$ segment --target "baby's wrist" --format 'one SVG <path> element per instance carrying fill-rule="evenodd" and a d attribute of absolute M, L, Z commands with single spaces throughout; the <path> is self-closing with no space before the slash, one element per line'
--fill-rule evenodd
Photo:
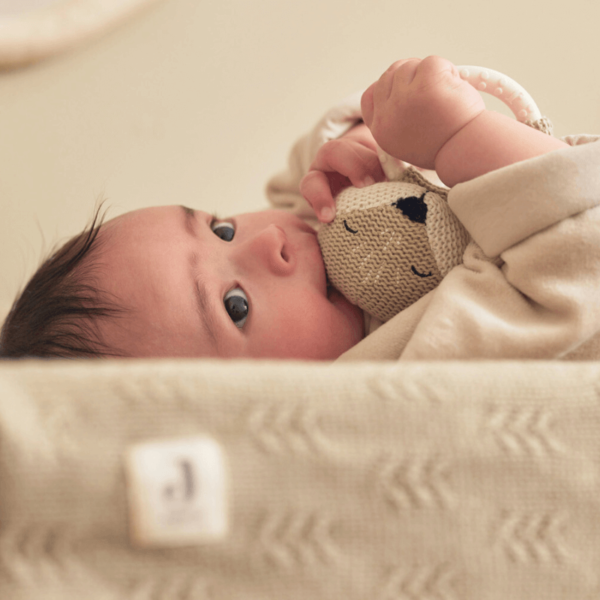
<path fill-rule="evenodd" d="M 566 144 L 555 138 L 532 128 L 508 116 L 489 110 L 484 110 L 452 136 L 442 147 L 436 156 L 435 167 L 439 177 L 448 188 L 494 170 L 541 155 L 554 150 L 566 147 Z"/>
<path fill-rule="evenodd" d="M 484 108 L 452 133 L 437 150 L 434 160 L 435 170 L 444 169 L 445 164 L 453 152 L 456 152 L 457 147 L 461 147 L 464 142 L 472 137 L 470 135 L 476 135 L 476 130 L 480 128 L 480 124 L 486 117 L 488 110 Z"/>
<path fill-rule="evenodd" d="M 445 155 L 444 148 L 455 145 L 457 137 L 467 127 L 476 128 L 475 123 L 481 115 L 487 112 L 481 100 L 481 107 L 459 101 L 451 102 L 434 102 L 432 107 L 423 111 L 425 116 L 408 126 L 404 134 L 398 137 L 404 150 L 394 156 L 418 167 L 429 169 L 437 169 L 438 157 Z"/>

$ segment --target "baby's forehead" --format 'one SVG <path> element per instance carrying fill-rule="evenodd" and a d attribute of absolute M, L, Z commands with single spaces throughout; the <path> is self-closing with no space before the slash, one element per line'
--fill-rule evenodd
<path fill-rule="evenodd" d="M 144 233 L 144 228 L 133 211 L 118 216 L 104 223 L 99 231 L 97 239 L 98 243 L 95 252 L 95 261 L 97 265 L 96 275 L 105 280 L 106 287 L 113 287 L 116 274 L 121 270 L 125 271 L 130 270 L 139 259 L 140 253 L 143 258 L 143 250 L 153 244 L 153 236 Z"/>
<path fill-rule="evenodd" d="M 151 207 L 133 210 L 117 216 L 104 223 L 103 228 L 106 237 L 111 239 L 113 244 L 133 238 L 140 242 L 146 235 L 151 242 L 151 236 L 157 232 L 162 230 L 166 231 L 182 223 L 182 218 L 183 213 L 180 207 L 174 206 L 165 206 L 163 207 Z"/>
<path fill-rule="evenodd" d="M 104 222 L 99 233 L 100 249 L 104 248 L 108 245 L 111 245 L 129 230 L 134 222 L 131 217 L 133 211 L 112 218 Z"/>
<path fill-rule="evenodd" d="M 154 222 L 159 223 L 169 216 L 182 215 L 186 208 L 181 205 L 165 205 L 163 206 L 155 206 L 139 208 L 125 212 L 109 220 L 104 224 L 113 226 L 146 223 Z"/>

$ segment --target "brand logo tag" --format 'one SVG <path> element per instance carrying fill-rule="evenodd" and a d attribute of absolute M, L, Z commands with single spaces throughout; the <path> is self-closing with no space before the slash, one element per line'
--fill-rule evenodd
<path fill-rule="evenodd" d="M 129 447 L 126 456 L 126 465 L 130 519 L 130 534 L 134 545 L 145 547 L 180 546 L 221 540 L 227 535 L 228 521 L 226 467 L 221 447 L 214 439 L 203 436 L 198 437 L 146 442 Z"/>

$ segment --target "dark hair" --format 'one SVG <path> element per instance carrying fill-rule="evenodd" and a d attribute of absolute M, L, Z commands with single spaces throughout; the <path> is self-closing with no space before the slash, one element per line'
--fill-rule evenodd
<path fill-rule="evenodd" d="M 98 265 L 96 255 L 104 240 L 98 237 L 105 214 L 100 215 L 101 202 L 95 211 L 90 225 L 57 250 L 52 251 L 49 257 L 43 262 L 14 302 L 0 332 L 0 358 L 23 358 L 28 357 L 51 358 L 67 358 L 113 356 L 118 355 L 104 345 L 99 336 L 97 325 L 99 320 L 119 316 L 123 311 L 116 303 L 108 300 L 105 294 L 95 287 L 93 275 Z"/>

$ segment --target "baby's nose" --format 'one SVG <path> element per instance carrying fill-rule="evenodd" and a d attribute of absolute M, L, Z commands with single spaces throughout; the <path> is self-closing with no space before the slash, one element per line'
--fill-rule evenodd
<path fill-rule="evenodd" d="M 240 258 L 248 268 L 265 268 L 273 274 L 285 276 L 294 271 L 294 258 L 291 252 L 291 247 L 284 229 L 275 224 L 270 224 L 262 230 L 249 239 L 245 245 L 239 248 L 241 253 Z"/>

